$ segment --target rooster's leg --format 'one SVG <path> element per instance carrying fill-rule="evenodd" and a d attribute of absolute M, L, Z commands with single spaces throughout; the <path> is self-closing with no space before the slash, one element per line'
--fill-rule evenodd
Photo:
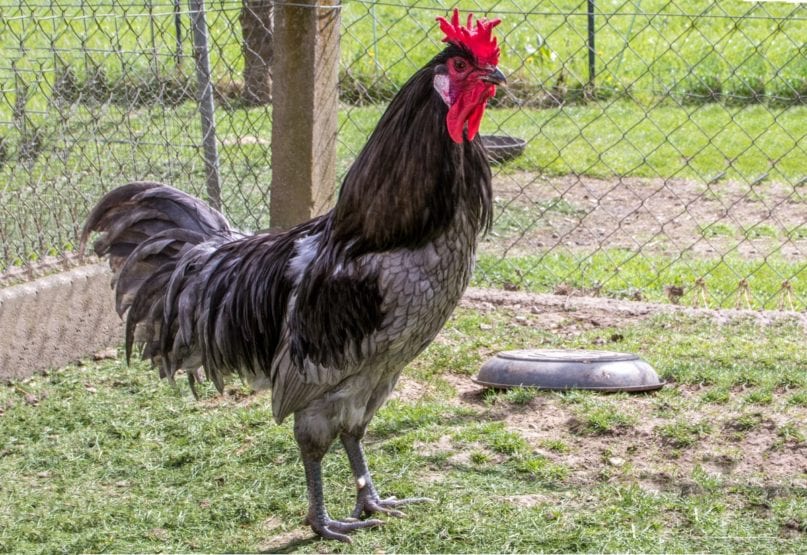
<path fill-rule="evenodd" d="M 398 510 L 397 507 L 413 503 L 434 501 L 429 498 L 423 497 L 400 499 L 393 497 L 381 499 L 374 485 L 368 468 L 359 437 L 347 434 L 341 434 L 341 440 L 346 451 L 357 484 L 357 504 L 352 514 L 352 518 L 359 518 L 364 514 L 370 515 L 376 513 L 383 513 L 398 517 L 405 517 L 404 513 Z"/>
<path fill-rule="evenodd" d="M 331 519 L 325 507 L 323 495 L 323 488 L 321 470 L 321 461 L 327 449 L 327 445 L 323 447 L 314 443 L 295 425 L 295 430 L 303 461 L 306 476 L 309 506 L 306 521 L 315 532 L 324 538 L 337 540 L 350 543 L 350 539 L 345 533 L 361 528 L 366 528 L 383 524 L 380 520 L 370 520 L 360 521 L 353 519 L 343 521 Z"/>

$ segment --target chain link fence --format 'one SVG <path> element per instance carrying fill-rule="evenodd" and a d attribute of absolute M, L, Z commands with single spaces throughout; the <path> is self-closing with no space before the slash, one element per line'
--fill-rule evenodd
<path fill-rule="evenodd" d="M 501 18 L 502 66 L 510 80 L 488 110 L 482 133 L 521 138 L 527 146 L 519 157 L 494 165 L 495 219 L 493 231 L 482 243 L 476 281 L 480 285 L 571 294 L 579 293 L 701 305 L 805 310 L 807 295 L 807 7 L 793 3 L 729 1 L 549 0 L 460 0 L 459 9 Z M 210 180 L 197 96 L 190 9 L 183 3 L 168 1 L 0 0 L 0 272 L 72 251 L 84 216 L 102 192 L 131 179 L 159 179 L 204 197 Z M 271 81 L 264 81 L 272 50 L 265 40 L 271 30 L 271 6 L 267 0 L 225 0 L 206 3 L 211 83 L 213 87 L 221 205 L 234 224 L 254 229 L 268 226 L 268 189 L 271 179 Z M 342 4 L 338 175 L 344 174 L 397 88 L 441 48 L 434 17 L 447 14 L 454 2 L 347 1 Z"/>

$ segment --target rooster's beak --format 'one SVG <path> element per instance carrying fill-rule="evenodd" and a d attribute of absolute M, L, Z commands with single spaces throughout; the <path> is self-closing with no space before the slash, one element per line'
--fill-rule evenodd
<path fill-rule="evenodd" d="M 483 81 L 488 82 L 495 85 L 502 85 L 506 84 L 506 77 L 498 68 L 494 68 L 491 72 L 481 78 Z"/>

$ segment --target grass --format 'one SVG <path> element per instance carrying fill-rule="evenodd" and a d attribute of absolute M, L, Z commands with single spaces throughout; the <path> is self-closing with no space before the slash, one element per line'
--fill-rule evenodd
<path fill-rule="evenodd" d="M 658 435 L 667 443 L 677 448 L 685 448 L 693 445 L 700 440 L 707 437 L 712 431 L 711 426 L 707 423 L 701 422 L 693 423 L 688 421 L 682 420 L 659 426 L 657 430 Z"/>
<path fill-rule="evenodd" d="M 520 109 L 488 109 L 482 128 L 485 133 L 506 133 L 529 141 L 525 153 L 507 166 L 507 170 L 539 171 L 549 175 L 586 175 L 606 178 L 620 176 L 683 178 L 706 182 L 716 177 L 749 182 L 767 173 L 766 179 L 796 184 L 803 176 L 801 161 L 805 151 L 797 144 L 802 134 L 800 123 L 807 115 L 807 108 L 770 108 L 762 106 L 728 107 L 719 105 L 683 106 L 663 100 L 648 107 L 631 100 L 623 99 L 570 107 L 538 110 Z M 369 135 L 383 107 L 352 108 L 342 128 L 344 148 L 353 152 Z"/>
<path fill-rule="evenodd" d="M 642 95 L 669 95 L 691 102 L 718 100 L 739 104 L 764 100 L 778 103 L 804 102 L 807 85 L 798 39 L 805 27 L 799 6 L 741 4 L 716 5 L 705 0 L 686 3 L 686 8 L 661 0 L 644 1 L 640 8 L 620 0 L 597 2 L 597 82 L 604 95 L 623 90 Z M 393 3 L 346 2 L 341 10 L 343 90 L 356 98 L 371 93 L 386 97 L 431 56 L 440 39 L 433 17 L 445 14 L 454 6 L 503 18 L 498 34 L 503 38 L 502 62 L 528 97 L 536 92 L 575 99 L 582 98 L 588 81 L 585 12 L 576 0 L 539 0 L 526 9 L 517 0 L 466 0 L 456 3 L 442 1 L 430 4 L 397 6 Z M 160 0 L 141 5 L 129 4 L 8 6 L 0 40 L 23 83 L 14 81 L 10 64 L 0 68 L 0 81 L 16 84 L 5 88 L 13 100 L 6 105 L 0 104 L 0 114 L 10 113 L 14 97 L 26 82 L 43 91 L 53 88 L 67 67 L 81 82 L 124 81 L 145 83 L 146 90 L 165 86 L 176 72 L 176 38 L 172 3 Z M 229 0 L 207 6 L 213 76 L 226 80 L 239 76 L 243 67 L 239 21 L 241 3 Z M 182 25 L 184 61 L 178 67 L 190 75 L 188 14 L 183 12 Z M 141 77 L 158 67 L 164 78 L 153 80 Z M 29 101 L 42 108 L 43 99 Z"/>
<path fill-rule="evenodd" d="M 721 222 L 717 222 L 704 226 L 699 226 L 699 230 L 702 236 L 706 238 L 710 238 L 722 236 L 734 236 L 736 232 L 732 226 Z"/>
<path fill-rule="evenodd" d="M 514 288 L 537 292 L 553 292 L 559 282 L 570 291 L 619 298 L 639 299 L 654 302 L 669 302 L 664 286 L 675 285 L 684 287 L 683 303 L 703 305 L 704 301 L 710 307 L 777 309 L 783 307 L 787 290 L 783 288 L 783 280 L 789 280 L 795 306 L 803 306 L 801 300 L 807 296 L 807 266 L 800 262 L 789 262 L 773 256 L 757 261 L 730 255 L 714 260 L 685 256 L 638 255 L 632 251 L 620 249 L 606 249 L 590 254 L 559 248 L 545 254 L 528 256 L 509 256 L 504 259 L 492 252 L 482 251 L 474 278 L 474 285 L 487 287 Z"/>
<path fill-rule="evenodd" d="M 706 471 L 710 460 L 728 460 L 742 468 L 744 442 L 771 442 L 770 457 L 783 456 L 804 444 L 804 396 L 807 386 L 803 332 L 796 322 L 763 326 L 745 320 L 718 324 L 685 316 L 657 318 L 620 326 L 621 349 L 640 352 L 672 385 L 654 395 L 605 396 L 583 392 L 557 394 L 518 390 L 497 396 L 496 403 L 457 397 L 455 389 L 492 351 L 520 345 L 596 348 L 597 338 L 614 330 L 597 328 L 574 334 L 519 324 L 507 308 L 488 313 L 459 309 L 440 338 L 405 373 L 425 393 L 389 402 L 370 426 L 367 450 L 380 490 L 398 495 L 430 495 L 437 503 L 410 509 L 408 520 L 392 519 L 381 529 L 354 534 L 351 546 L 306 539 L 302 521 L 306 505 L 302 470 L 289 423 L 273 425 L 267 397 L 247 396 L 245 389 L 232 386 L 227 397 L 218 400 L 207 387 L 202 402 L 194 402 L 183 384 L 174 390 L 139 363 L 130 368 L 115 360 L 73 366 L 0 388 L 0 495 L 0 552 L 194 552 L 251 551 L 282 548 L 288 540 L 299 552 L 395 552 L 676 551 L 799 552 L 807 519 L 807 496 L 791 483 L 800 479 L 795 465 L 787 476 L 769 474 L 765 465 L 755 479 Z M 343 452 L 335 448 L 325 459 L 326 497 L 333 515 L 344 515 L 350 510 L 354 491 Z M 747 393 L 771 391 L 771 404 L 751 407 L 732 388 L 740 382 Z M 694 386 L 704 392 L 729 391 L 728 399 L 689 395 Z M 574 420 L 592 426 L 583 433 Z M 557 423 L 543 431 L 543 419 Z"/>

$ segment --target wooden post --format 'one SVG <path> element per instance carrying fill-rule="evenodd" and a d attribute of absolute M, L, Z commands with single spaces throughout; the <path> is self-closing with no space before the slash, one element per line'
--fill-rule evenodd
<path fill-rule="evenodd" d="M 249 105 L 262 105 L 271 103 L 272 87 L 271 65 L 274 56 L 273 29 L 273 0 L 242 0 L 242 10 L 239 18 L 242 30 L 244 65 L 243 75 L 244 83 L 243 100 Z"/>
<path fill-rule="evenodd" d="M 274 47 L 276 54 L 273 69 L 272 180 L 270 199 L 270 226 L 274 229 L 285 229 L 325 211 L 333 204 L 336 184 L 336 140 L 338 117 L 338 81 L 340 0 L 297 0 L 293 3 L 278 3 L 275 7 Z"/>

